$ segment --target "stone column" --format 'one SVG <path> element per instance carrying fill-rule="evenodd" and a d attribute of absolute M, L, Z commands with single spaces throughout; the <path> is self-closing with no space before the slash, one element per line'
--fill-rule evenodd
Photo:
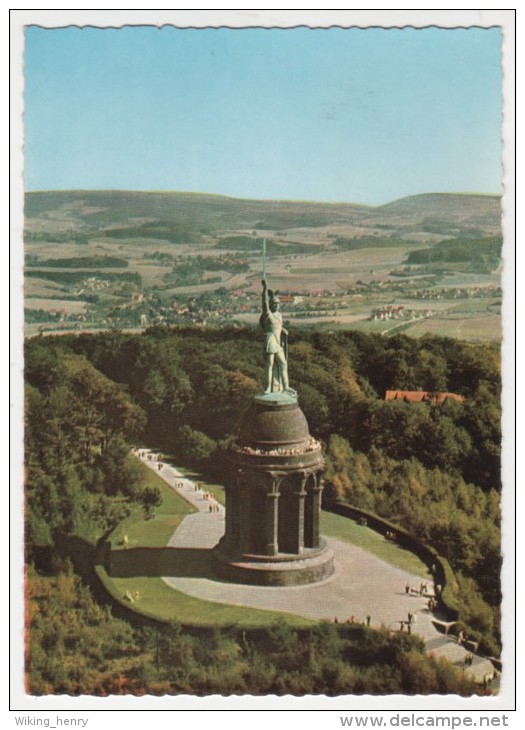
<path fill-rule="evenodd" d="M 319 547 L 320 541 L 320 521 L 321 499 L 322 485 L 320 481 L 320 474 L 316 474 L 315 479 L 315 485 L 311 488 L 312 496 L 312 525 L 311 546 L 315 548 Z"/>
<path fill-rule="evenodd" d="M 299 476 L 299 489 L 293 493 L 297 501 L 295 514 L 296 520 L 296 524 L 292 526 L 294 533 L 295 543 L 294 548 L 294 552 L 301 555 L 304 551 L 305 542 L 304 541 L 305 513 L 305 502 L 306 494 L 305 486 L 307 479 L 306 473 Z"/>
<path fill-rule="evenodd" d="M 320 482 L 321 477 L 321 473 L 314 473 L 309 475 L 306 493 L 306 499 L 304 541 L 305 547 L 312 548 L 317 548 L 320 544 L 320 514 L 322 486 Z"/>
<path fill-rule="evenodd" d="M 239 548 L 241 553 L 250 553 L 252 550 L 251 527 L 251 516 L 250 493 L 249 485 L 244 484 L 240 486 L 238 494 L 239 516 L 240 523 L 239 526 Z"/>
<path fill-rule="evenodd" d="M 266 494 L 265 522 L 266 544 L 266 553 L 269 557 L 277 555 L 279 549 L 278 542 L 278 520 L 279 500 L 280 494 L 278 490 L 278 481 L 276 477 L 272 475 L 272 479 L 270 487 Z"/>
<path fill-rule="evenodd" d="M 240 488 L 242 484 L 243 474 L 241 469 L 235 474 L 231 487 L 226 490 L 227 498 L 225 520 L 226 521 L 225 528 L 226 542 L 228 549 L 234 552 L 240 551 L 240 526 L 241 522 L 240 507 Z"/>
<path fill-rule="evenodd" d="M 228 485 L 225 489 L 225 543 L 228 549 L 236 548 L 236 541 L 234 535 L 234 512 L 235 498 L 234 491 L 235 487 L 232 485 Z"/>

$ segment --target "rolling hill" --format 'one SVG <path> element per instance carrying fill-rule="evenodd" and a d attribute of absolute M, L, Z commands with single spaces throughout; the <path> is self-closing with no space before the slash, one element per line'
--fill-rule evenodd
<path fill-rule="evenodd" d="M 144 238 L 163 238 L 177 242 L 183 239 L 196 241 L 202 236 L 220 236 L 235 230 L 256 230 L 279 231 L 296 228 L 316 228 L 332 226 L 355 226 L 400 232 L 421 230 L 446 235 L 461 233 L 462 229 L 475 228 L 485 235 L 498 234 L 501 227 L 501 205 L 499 196 L 460 194 L 425 194 L 407 197 L 376 207 L 344 203 L 297 201 L 246 200 L 224 196 L 174 192 L 106 191 L 46 191 L 25 193 L 26 237 L 44 241 L 51 234 L 74 233 L 78 236 L 95 233 L 110 237 L 128 237 L 132 230 L 135 237 L 144 232 Z"/>

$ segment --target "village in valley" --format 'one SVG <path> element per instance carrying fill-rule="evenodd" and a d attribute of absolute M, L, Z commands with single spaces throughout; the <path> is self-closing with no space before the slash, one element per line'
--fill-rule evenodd
<path fill-rule="evenodd" d="M 156 325 L 193 325 L 203 327 L 210 325 L 234 325 L 246 320 L 246 315 L 256 315 L 259 308 L 259 295 L 249 288 L 228 290 L 222 287 L 216 291 L 203 293 L 197 296 L 173 295 L 166 301 L 156 293 L 139 290 L 122 294 L 122 302 L 111 307 L 105 317 L 103 311 L 97 317 L 97 306 L 87 307 L 87 311 L 76 312 L 65 306 L 50 306 L 45 309 L 29 309 L 26 318 L 28 324 L 39 323 L 38 332 L 53 330 L 58 323 L 70 329 L 82 330 L 95 327 L 112 328 L 141 328 Z M 315 291 L 279 292 L 285 315 L 296 323 L 302 319 L 306 325 L 309 320 L 323 318 L 326 323 L 351 325 L 346 318 L 357 310 L 362 313 L 364 299 L 373 304 L 376 292 L 378 301 L 384 298 L 385 286 L 374 286 L 373 282 L 352 287 L 341 293 L 329 290 Z M 437 311 L 430 302 L 436 301 L 455 302 L 459 300 L 489 300 L 493 306 L 501 301 L 502 291 L 500 286 L 452 288 L 439 291 L 431 289 L 403 291 L 404 299 L 413 301 L 413 305 L 389 303 L 373 307 L 368 316 L 360 315 L 358 322 L 391 322 L 392 326 L 409 325 L 435 316 Z M 83 281 L 78 297 L 88 291 L 107 291 L 113 284 L 104 278 L 90 277 Z M 387 287 L 387 292 L 397 292 L 397 287 Z"/>

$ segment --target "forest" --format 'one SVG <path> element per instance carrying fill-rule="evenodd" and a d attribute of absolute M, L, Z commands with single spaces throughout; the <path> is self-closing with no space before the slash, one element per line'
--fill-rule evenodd
<path fill-rule="evenodd" d="M 219 478 L 223 477 L 222 454 L 251 395 L 261 388 L 261 341 L 256 329 L 190 329 L 158 327 L 136 336 L 116 332 L 26 340 L 25 360 L 26 396 L 26 555 L 28 566 L 29 636 L 28 685 L 35 694 L 60 691 L 78 693 L 89 680 L 91 692 L 194 692 L 311 693 L 472 692 L 472 688 L 459 684 L 451 668 L 431 661 L 415 643 L 409 646 L 366 628 L 358 641 L 349 628 L 319 625 L 306 640 L 285 624 L 248 637 L 237 627 L 205 637 L 180 626 L 151 628 L 114 616 L 90 584 L 90 556 L 99 539 L 134 510 L 149 511 L 158 497 L 142 484 L 135 462 L 128 456 L 131 444 L 146 443 Z M 387 338 L 355 332 L 330 334 L 294 330 L 290 343 L 290 377 L 312 432 L 324 445 L 327 463 L 326 496 L 372 511 L 411 531 L 450 561 L 460 588 L 460 621 L 486 654 L 497 656 L 500 651 L 500 462 L 501 428 L 499 347 L 428 336 L 417 340 L 400 335 Z M 451 392 L 464 396 L 463 404 L 450 399 L 441 404 L 383 400 L 387 389 Z M 204 653 L 205 644 L 224 657 L 224 671 L 219 678 L 213 652 Z M 78 652 L 77 679 L 65 670 Z M 358 645 L 369 641 L 368 664 L 360 657 Z M 90 634 L 117 636 L 116 640 L 94 642 Z"/>
<path fill-rule="evenodd" d="M 415 242 L 400 238 L 400 234 L 392 233 L 386 236 L 371 235 L 357 236 L 352 238 L 338 237 L 334 240 L 334 245 L 341 249 L 350 251 L 365 248 L 379 248 L 398 246 L 412 246 Z"/>
<path fill-rule="evenodd" d="M 502 237 L 491 237 L 475 236 L 471 238 L 464 236 L 443 240 L 431 248 L 419 249 L 410 252 L 407 256 L 407 264 L 423 264 L 433 262 L 466 262 L 472 270 L 489 272 L 496 268 L 501 257 L 502 243 Z"/>
<path fill-rule="evenodd" d="M 62 270 L 45 270 L 30 269 L 25 272 L 25 276 L 60 283 L 58 284 L 72 285 L 80 283 L 88 277 L 97 277 L 108 281 L 117 282 L 130 282 L 139 287 L 141 286 L 141 275 L 131 272 L 122 272 L 116 273 L 105 270 L 74 271 Z"/>
<path fill-rule="evenodd" d="M 113 256 L 96 256 L 98 255 L 66 258 L 60 258 L 40 259 L 34 256 L 26 256 L 26 265 L 29 266 L 71 268 L 126 268 L 130 265 L 127 260 Z"/>

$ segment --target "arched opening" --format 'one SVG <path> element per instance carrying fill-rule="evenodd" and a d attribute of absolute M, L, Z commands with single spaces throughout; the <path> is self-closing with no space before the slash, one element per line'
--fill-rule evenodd
<path fill-rule="evenodd" d="M 255 554 L 267 554 L 266 516 L 267 502 L 266 492 L 259 488 L 252 490 L 250 508 L 251 536 L 251 541 L 252 549 Z"/>
<path fill-rule="evenodd" d="M 279 501 L 278 528 L 278 545 L 279 553 L 290 553 L 299 554 L 298 534 L 299 510 L 297 493 L 298 489 L 296 482 L 293 478 L 287 477 L 281 483 L 279 487 L 280 496 Z"/>
<path fill-rule="evenodd" d="M 306 492 L 304 512 L 304 546 L 307 548 L 314 548 L 319 546 L 319 494 L 316 474 L 310 474 L 307 479 L 305 484 Z"/>

